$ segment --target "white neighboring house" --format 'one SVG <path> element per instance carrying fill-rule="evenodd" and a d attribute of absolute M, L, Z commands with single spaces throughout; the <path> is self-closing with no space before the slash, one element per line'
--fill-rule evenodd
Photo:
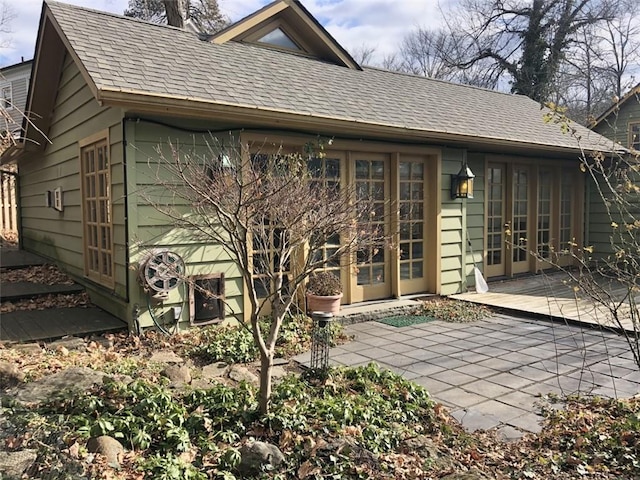
<path fill-rule="evenodd" d="M 22 120 L 27 98 L 32 65 L 33 60 L 27 60 L 19 63 L 4 67 L 0 69 L 0 100 L 3 108 L 11 119 L 12 122 L 7 119 L 7 123 L 12 123 L 9 127 L 14 137 L 19 137 L 21 133 Z M 4 130 L 8 127 L 1 125 L 0 129 Z"/>

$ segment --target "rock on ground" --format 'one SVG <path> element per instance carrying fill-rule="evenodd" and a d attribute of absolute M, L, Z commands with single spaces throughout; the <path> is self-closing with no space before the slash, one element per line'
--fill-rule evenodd
<path fill-rule="evenodd" d="M 86 367 L 75 367 L 58 372 L 35 381 L 20 386 L 17 391 L 16 400 L 23 403 L 43 403 L 53 398 L 62 391 L 66 389 L 79 390 L 85 391 L 95 384 L 101 384 L 105 374 Z"/>
<path fill-rule="evenodd" d="M 246 368 L 238 365 L 233 365 L 229 372 L 229 378 L 237 382 L 245 381 L 246 382 L 255 385 L 259 385 L 259 378 L 253 373 Z"/>
<path fill-rule="evenodd" d="M 186 385 L 191 383 L 192 379 L 191 373 L 189 368 L 185 365 L 180 365 L 170 364 L 165 367 L 160 374 L 170 379 L 172 387 L 178 387 Z"/>
<path fill-rule="evenodd" d="M 265 442 L 255 441 L 244 445 L 240 448 L 241 460 L 238 469 L 243 475 L 254 475 L 263 471 L 265 467 L 274 468 L 280 465 L 285 459 L 279 448 L 274 445 Z"/>
<path fill-rule="evenodd" d="M 49 349 L 56 350 L 63 347 L 69 350 L 86 350 L 86 345 L 85 341 L 81 338 L 73 336 L 67 336 L 69 337 L 64 337 L 49 344 Z"/>
<path fill-rule="evenodd" d="M 0 478 L 22 478 L 23 473 L 33 464 L 37 457 L 37 450 L 27 450 L 13 451 L 12 452 L 0 451 Z"/>
<path fill-rule="evenodd" d="M 171 350 L 160 350 L 153 353 L 150 359 L 151 362 L 167 364 L 175 363 L 180 364 L 184 363 L 184 359 L 179 356 Z"/>
<path fill-rule="evenodd" d="M 219 362 L 203 366 L 201 372 L 201 377 L 206 380 L 223 377 L 227 375 L 229 368 L 227 364 Z"/>
<path fill-rule="evenodd" d="M 91 437 L 87 443 L 87 450 L 91 453 L 97 453 L 105 456 L 109 465 L 116 467 L 118 467 L 121 458 L 125 451 L 123 446 L 119 441 L 112 437 L 108 436 Z"/>
<path fill-rule="evenodd" d="M 0 388 L 14 387 L 24 381 L 24 373 L 20 370 L 16 364 L 8 362 L 0 362 Z"/>

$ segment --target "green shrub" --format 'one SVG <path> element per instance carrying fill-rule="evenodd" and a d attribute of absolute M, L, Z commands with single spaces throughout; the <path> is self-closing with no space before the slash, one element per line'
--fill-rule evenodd
<path fill-rule="evenodd" d="M 145 459 L 140 462 L 140 469 L 145 472 L 145 478 L 150 478 L 154 480 L 207 480 L 207 475 L 198 471 L 195 467 L 174 456 L 170 453 L 161 454 L 157 454 Z"/>
<path fill-rule="evenodd" d="M 252 335 L 248 328 L 241 326 L 212 326 L 202 330 L 198 340 L 199 344 L 194 346 L 190 354 L 207 363 L 217 361 L 228 363 L 246 363 L 259 359 L 259 354 Z M 310 348 L 312 320 L 304 315 L 294 315 L 286 318 L 282 324 L 276 344 L 275 357 L 289 357 L 306 351 Z M 269 318 L 260 323 L 260 327 L 265 333 L 270 327 Z M 336 326 L 336 334 L 340 335 L 340 327 Z"/>

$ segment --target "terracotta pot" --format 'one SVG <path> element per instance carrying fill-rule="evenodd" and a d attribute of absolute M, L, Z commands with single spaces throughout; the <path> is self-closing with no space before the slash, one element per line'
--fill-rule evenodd
<path fill-rule="evenodd" d="M 307 312 L 324 312 L 336 314 L 340 311 L 340 302 L 343 295 L 342 293 L 338 295 L 330 296 L 319 296 L 306 292 L 307 304 Z"/>

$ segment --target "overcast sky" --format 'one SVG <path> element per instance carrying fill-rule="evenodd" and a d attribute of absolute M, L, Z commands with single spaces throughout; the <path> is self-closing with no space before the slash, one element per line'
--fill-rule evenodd
<path fill-rule="evenodd" d="M 353 51 L 362 45 L 375 46 L 377 58 L 394 51 L 406 32 L 417 26 L 435 26 L 439 19 L 438 0 L 302 0 L 304 5 L 347 50 Z M 11 33 L 0 33 L 0 67 L 2 67 L 33 58 L 39 19 L 42 7 L 42 0 L 4 0 L 15 16 L 9 24 Z M 269 0 L 219 0 L 220 9 L 234 21 L 246 16 L 269 2 Z M 99 10 L 122 14 L 128 4 L 128 0 L 64 0 L 65 2 L 80 5 Z M 6 41 L 10 41 L 10 46 L 4 47 Z"/>

